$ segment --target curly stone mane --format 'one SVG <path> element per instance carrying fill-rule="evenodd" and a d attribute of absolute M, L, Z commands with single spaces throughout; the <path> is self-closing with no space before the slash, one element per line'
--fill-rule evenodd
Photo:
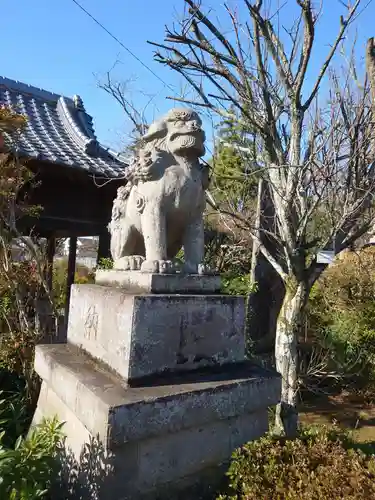
<path fill-rule="evenodd" d="M 145 135 L 141 137 L 135 149 L 134 155 L 125 173 L 126 185 L 119 188 L 117 196 L 114 205 L 114 210 L 116 211 L 117 204 L 127 199 L 129 195 L 133 185 L 137 185 L 139 181 L 148 181 L 152 176 L 151 172 L 152 162 L 152 152 L 165 153 L 165 158 L 164 160 L 166 168 L 169 162 L 173 161 L 174 155 L 168 146 L 168 136 L 171 132 L 171 126 L 174 121 L 185 120 L 193 117 L 200 121 L 199 118 L 193 110 L 179 109 L 174 108 L 160 119 L 153 122 Z"/>
<path fill-rule="evenodd" d="M 166 128 L 165 134 L 164 136 L 160 138 L 156 138 L 152 140 L 147 141 L 141 140 L 140 150 L 139 148 L 138 153 L 137 157 L 138 156 L 146 155 L 149 153 L 153 150 L 169 152 L 166 139 L 168 135 L 168 131 Z"/>

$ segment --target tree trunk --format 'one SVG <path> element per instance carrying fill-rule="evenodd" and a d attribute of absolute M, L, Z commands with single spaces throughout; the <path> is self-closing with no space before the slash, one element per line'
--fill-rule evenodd
<path fill-rule="evenodd" d="M 298 426 L 297 397 L 298 385 L 298 373 L 297 344 L 309 291 L 306 283 L 295 283 L 286 285 L 286 291 L 283 303 L 278 317 L 276 333 L 275 352 L 276 368 L 282 377 L 282 384 L 281 399 L 276 411 L 275 428 L 275 433 L 283 433 L 289 437 L 293 437 L 297 434 Z"/>
<path fill-rule="evenodd" d="M 256 236 L 259 238 L 253 240 L 252 251 L 251 270 L 250 277 L 251 283 L 254 283 L 256 279 L 256 270 L 259 254 L 261 234 L 261 228 L 260 230 L 261 222 L 262 196 L 263 196 L 263 179 L 259 177 L 258 184 L 257 207 L 256 211 L 255 228 Z"/>

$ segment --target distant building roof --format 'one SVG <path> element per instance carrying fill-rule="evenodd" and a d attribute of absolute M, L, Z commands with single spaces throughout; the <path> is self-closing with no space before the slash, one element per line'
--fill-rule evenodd
<path fill-rule="evenodd" d="M 83 169 L 99 176 L 110 177 L 118 177 L 123 175 L 124 169 L 127 165 L 124 157 L 102 146 L 97 140 L 93 126 L 92 117 L 86 113 L 82 100 L 79 96 L 69 98 L 0 76 L 0 105 L 8 105 L 15 111 L 25 115 L 28 120 L 27 125 L 15 142 L 7 132 L 3 132 L 6 144 L 17 152 L 30 158 L 73 167 Z"/>
<path fill-rule="evenodd" d="M 317 255 L 317 263 L 320 264 L 325 264 L 329 265 L 330 264 L 334 261 L 335 255 L 333 251 L 327 250 L 321 250 L 323 251 L 319 251 Z"/>

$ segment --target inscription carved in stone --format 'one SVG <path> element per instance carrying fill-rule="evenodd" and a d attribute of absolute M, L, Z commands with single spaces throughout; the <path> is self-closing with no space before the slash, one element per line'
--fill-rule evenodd
<path fill-rule="evenodd" d="M 95 308 L 95 306 L 90 306 L 88 309 L 84 324 L 85 330 L 85 335 L 84 333 L 85 338 L 91 340 L 96 340 L 97 338 L 98 326 L 98 321 L 99 319 L 98 314 Z"/>

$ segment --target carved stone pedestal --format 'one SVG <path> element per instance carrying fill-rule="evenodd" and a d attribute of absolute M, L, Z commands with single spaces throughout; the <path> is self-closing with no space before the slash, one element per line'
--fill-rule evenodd
<path fill-rule="evenodd" d="M 83 348 L 94 357 L 103 361 L 126 380 L 147 376 L 165 371 L 188 370 L 205 366 L 244 360 L 244 303 L 242 298 L 238 297 L 218 295 L 164 294 L 135 294 L 121 288 L 92 285 L 75 285 L 72 290 L 69 320 L 68 341 Z"/>
<path fill-rule="evenodd" d="M 195 279 L 181 276 L 165 277 L 160 280 L 138 274 L 140 282 L 153 284 L 154 293 L 141 294 L 137 277 L 124 272 L 113 285 L 75 285 L 72 290 L 67 344 L 37 346 L 35 366 L 43 381 L 34 423 L 56 414 L 60 420 L 65 421 L 66 445 L 63 459 L 66 473 L 61 483 L 62 491 L 54 493 L 54 498 L 131 499 L 181 498 L 179 491 L 200 480 L 212 468 L 227 461 L 235 448 L 264 434 L 268 430 L 267 408 L 279 402 L 280 380 L 277 375 L 263 371 L 244 360 L 244 298 L 218 295 L 216 282 L 207 278 L 208 295 L 197 294 Z M 185 280 L 186 294 L 157 293 L 181 286 L 181 280 Z M 122 288 L 119 281 L 127 284 L 127 289 Z"/>

